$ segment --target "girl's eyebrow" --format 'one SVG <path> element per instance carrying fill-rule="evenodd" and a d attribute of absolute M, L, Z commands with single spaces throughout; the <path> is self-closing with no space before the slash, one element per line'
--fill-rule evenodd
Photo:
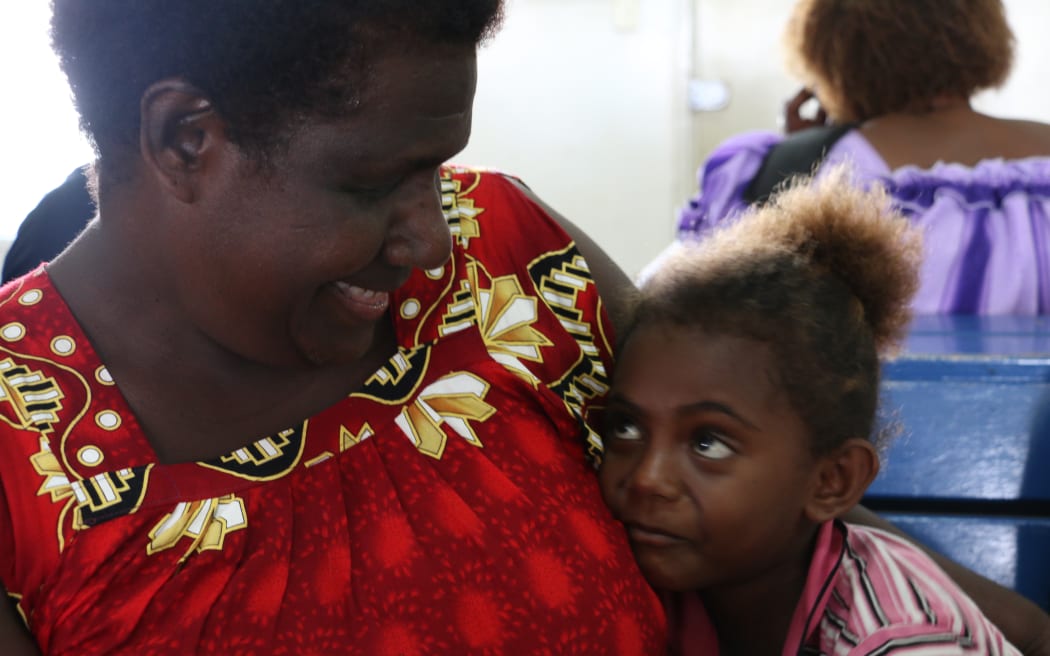
<path fill-rule="evenodd" d="M 761 429 L 746 419 L 729 406 L 717 401 L 703 400 L 681 406 L 675 409 L 680 414 L 699 412 L 715 412 L 726 415 L 753 430 Z M 625 407 L 636 413 L 644 413 L 642 409 L 619 392 L 612 392 L 608 398 L 608 407 L 617 406 Z"/>
<path fill-rule="evenodd" d="M 728 406 L 720 402 L 704 400 L 692 403 L 682 406 L 678 409 L 681 412 L 697 412 L 701 411 L 708 412 L 712 411 L 727 415 L 749 428 L 753 430 L 759 430 L 759 428 Z"/>
<path fill-rule="evenodd" d="M 633 411 L 641 411 L 641 408 L 631 401 L 621 393 L 616 391 L 612 391 L 607 398 L 607 407 L 615 405 L 619 406 L 623 406 Z"/>

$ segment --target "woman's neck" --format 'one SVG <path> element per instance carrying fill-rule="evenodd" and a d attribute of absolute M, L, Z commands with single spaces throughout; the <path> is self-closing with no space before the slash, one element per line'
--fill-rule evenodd
<path fill-rule="evenodd" d="M 1028 158 L 1045 158 L 1050 149 L 1050 124 L 1023 120 L 998 118 L 983 114 L 973 109 L 967 101 L 947 99 L 925 113 L 896 113 L 878 117 L 864 123 L 860 129 L 863 136 L 879 154 L 891 170 L 908 165 L 928 168 L 939 162 L 949 162 L 972 166 L 989 159 L 1016 160 Z"/>
<path fill-rule="evenodd" d="M 889 123 L 906 123 L 913 124 L 925 122 L 932 122 L 940 125 L 949 122 L 961 120 L 969 121 L 976 117 L 984 117 L 973 109 L 968 99 L 950 98 L 935 98 L 927 108 L 912 110 L 905 110 L 889 113 L 869 119 L 863 122 L 863 126 L 867 128 Z"/>
<path fill-rule="evenodd" d="M 126 247 L 113 247 L 114 238 L 101 234 L 105 226 L 96 222 L 83 234 L 78 242 L 48 266 L 49 276 L 112 375 L 161 463 L 207 460 L 230 452 L 258 438 L 283 430 L 318 412 L 358 389 L 398 348 L 392 323 L 380 327 L 372 349 L 357 362 L 320 368 L 281 368 L 247 360 L 206 337 L 167 303 L 157 302 L 148 295 L 151 289 L 147 276 L 128 274 Z"/>
<path fill-rule="evenodd" d="M 932 99 L 929 107 L 928 112 L 943 112 L 973 111 L 969 98 L 964 98 L 948 96 L 942 96 Z"/>

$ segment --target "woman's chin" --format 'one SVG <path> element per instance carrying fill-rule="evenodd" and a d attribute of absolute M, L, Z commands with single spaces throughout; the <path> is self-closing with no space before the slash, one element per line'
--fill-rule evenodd
<path fill-rule="evenodd" d="M 359 325 L 338 335 L 310 332 L 295 336 L 295 344 L 304 364 L 313 367 L 322 367 L 348 365 L 361 361 L 367 357 L 376 345 L 377 322 Z"/>

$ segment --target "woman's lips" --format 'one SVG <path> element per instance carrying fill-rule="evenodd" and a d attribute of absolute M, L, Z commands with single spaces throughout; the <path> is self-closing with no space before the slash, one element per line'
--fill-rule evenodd
<path fill-rule="evenodd" d="M 365 321 L 375 321 L 384 316 L 390 306 L 390 294 L 386 292 L 367 289 L 342 281 L 336 281 L 333 286 L 342 301 L 345 308 L 354 315 Z"/>

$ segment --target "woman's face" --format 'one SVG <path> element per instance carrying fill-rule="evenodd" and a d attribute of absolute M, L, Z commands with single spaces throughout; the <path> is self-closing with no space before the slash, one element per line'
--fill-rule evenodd
<path fill-rule="evenodd" d="M 645 326 L 630 337 L 618 362 L 603 431 L 605 456 L 599 476 L 604 497 L 616 517 L 624 523 L 639 566 L 654 587 L 669 590 L 721 589 L 752 583 L 761 586 L 768 576 L 783 576 L 783 565 L 797 569 L 813 526 L 804 518 L 805 501 L 811 489 L 814 468 L 805 426 L 774 381 L 772 356 L 766 344 L 747 338 L 672 327 Z"/>
<path fill-rule="evenodd" d="M 389 293 L 401 286 L 414 268 L 440 268 L 450 256 L 451 243 L 437 188 L 438 166 L 462 149 L 469 138 L 476 71 L 473 47 L 417 47 L 412 54 L 392 54 L 375 58 L 359 103 L 339 119 L 310 119 L 293 132 L 286 148 L 277 153 L 272 166 L 262 170 L 230 142 L 223 143 L 223 164 L 206 180 L 198 210 L 167 236 L 181 305 L 193 324 L 211 340 L 246 359 L 270 365 L 298 367 L 354 362 L 369 350 L 379 323 L 387 317 Z"/>

